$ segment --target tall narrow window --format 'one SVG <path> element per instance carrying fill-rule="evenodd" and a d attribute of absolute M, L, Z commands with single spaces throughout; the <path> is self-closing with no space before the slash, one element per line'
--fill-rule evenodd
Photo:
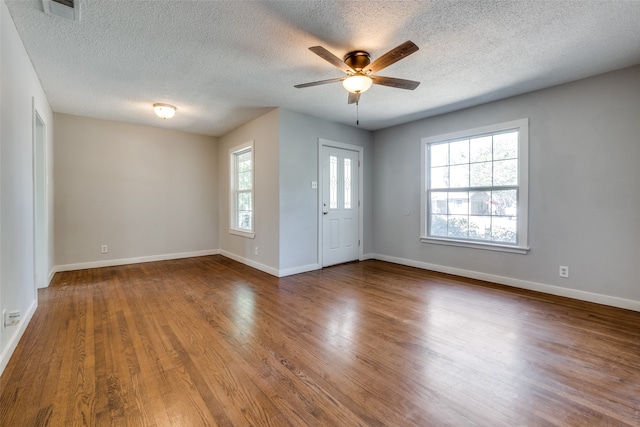
<path fill-rule="evenodd" d="M 423 139 L 425 165 L 423 179 L 425 187 L 422 240 L 431 243 L 458 244 L 462 246 L 484 247 L 525 253 L 527 249 L 528 137 L 528 119 Z"/>
<path fill-rule="evenodd" d="M 345 157 L 344 162 L 344 209 L 352 209 L 351 194 L 351 187 L 352 183 L 351 174 L 352 170 L 351 163 L 351 159 Z"/>
<path fill-rule="evenodd" d="M 336 156 L 330 156 L 329 161 L 329 199 L 330 209 L 338 209 L 338 160 Z"/>
<path fill-rule="evenodd" d="M 230 168 L 231 172 L 230 181 L 231 186 L 230 191 L 231 196 L 230 205 L 230 231 L 234 234 L 243 235 L 247 237 L 254 237 L 254 205 L 253 200 L 254 196 L 253 191 L 254 184 L 253 151 L 253 141 L 241 146 L 235 147 L 230 150 Z"/>

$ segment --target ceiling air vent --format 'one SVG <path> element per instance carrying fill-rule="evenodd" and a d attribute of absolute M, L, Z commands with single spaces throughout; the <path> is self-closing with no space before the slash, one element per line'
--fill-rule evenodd
<path fill-rule="evenodd" d="M 56 15 L 68 19 L 75 21 L 80 21 L 80 5 L 78 0 L 42 0 L 44 12 L 47 14 Z"/>

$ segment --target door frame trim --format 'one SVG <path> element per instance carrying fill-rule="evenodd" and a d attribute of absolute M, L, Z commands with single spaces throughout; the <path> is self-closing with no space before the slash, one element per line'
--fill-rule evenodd
<path fill-rule="evenodd" d="M 38 289 L 48 287 L 49 283 L 48 263 L 49 253 L 49 220 L 48 203 L 49 199 L 48 188 L 48 167 L 47 138 L 48 126 L 40 114 L 36 106 L 35 97 L 32 97 L 32 156 L 33 212 L 33 256 L 34 288 L 34 296 L 37 300 L 37 293 Z M 38 140 L 38 122 L 42 123 L 42 140 Z M 44 267 L 43 271 L 39 271 L 39 260 L 43 263 Z M 38 154 L 41 154 L 42 165 L 38 165 Z M 40 218 L 38 214 L 41 210 L 42 214 L 42 225 L 38 222 Z M 43 185 L 41 189 L 42 193 L 38 192 L 39 185 Z M 39 236 L 38 230 L 42 230 L 42 235 Z"/>
<path fill-rule="evenodd" d="M 359 197 L 358 214 L 358 239 L 360 243 L 358 249 L 358 260 L 362 262 L 364 245 L 363 232 L 364 228 L 363 223 L 363 219 L 364 193 L 363 189 L 364 173 L 364 163 L 363 159 L 364 147 L 356 145 L 318 138 L 318 187 L 317 191 L 318 243 L 318 266 L 323 269 L 323 211 L 322 207 L 323 187 L 323 166 L 322 164 L 323 160 L 322 155 L 323 147 L 332 147 L 357 152 L 359 164 L 358 171 L 358 193 Z"/>

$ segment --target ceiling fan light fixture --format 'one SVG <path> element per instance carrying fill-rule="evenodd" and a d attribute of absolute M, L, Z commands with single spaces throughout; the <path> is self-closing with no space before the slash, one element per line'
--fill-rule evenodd
<path fill-rule="evenodd" d="M 168 119 L 172 118 L 175 114 L 177 108 L 173 105 L 161 103 L 153 103 L 154 112 L 155 112 L 157 116 L 163 119 Z"/>
<path fill-rule="evenodd" d="M 352 93 L 362 93 L 369 89 L 373 85 L 373 80 L 369 77 L 363 74 L 353 74 L 345 79 L 343 82 L 343 87 L 348 91 Z"/>

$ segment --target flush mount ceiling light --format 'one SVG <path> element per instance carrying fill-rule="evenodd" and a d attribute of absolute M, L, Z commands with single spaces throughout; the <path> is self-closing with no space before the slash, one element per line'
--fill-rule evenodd
<path fill-rule="evenodd" d="M 176 107 L 172 105 L 168 104 L 160 103 L 154 103 L 153 106 L 155 112 L 157 116 L 163 119 L 167 119 L 171 118 L 175 115 L 176 109 Z"/>
<path fill-rule="evenodd" d="M 343 80 L 343 87 L 351 93 L 362 93 L 368 90 L 372 86 L 373 82 L 372 78 L 360 73 L 357 73 L 350 76 Z"/>

